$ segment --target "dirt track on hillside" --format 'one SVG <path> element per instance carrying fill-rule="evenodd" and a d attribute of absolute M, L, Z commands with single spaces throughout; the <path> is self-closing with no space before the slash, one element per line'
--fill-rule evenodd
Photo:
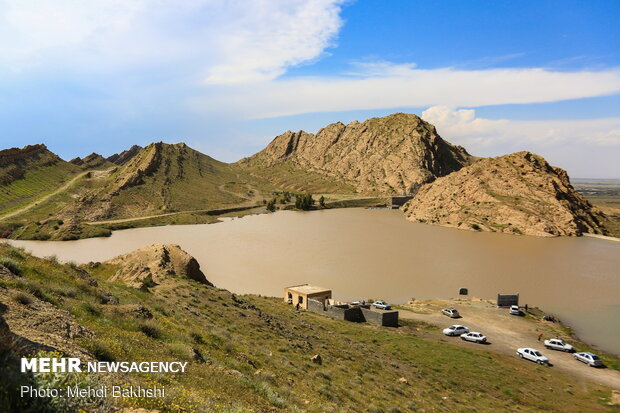
<path fill-rule="evenodd" d="M 92 171 L 87 171 L 79 174 L 64 184 L 54 191 L 37 199 L 26 205 L 18 209 L 0 217 L 0 221 L 7 219 L 25 212 L 41 203 L 46 201 L 50 198 L 66 190 L 74 184 L 78 180 L 82 178 Z"/>
<path fill-rule="evenodd" d="M 558 325 L 550 322 L 534 320 L 530 318 L 508 315 L 508 309 L 500 309 L 490 302 L 486 301 L 444 300 L 430 300 L 426 301 L 416 301 L 403 307 L 413 311 L 400 310 L 400 318 L 421 321 L 438 326 L 437 332 L 432 334 L 448 342 L 465 347 L 481 348 L 498 353 L 507 354 L 516 357 L 516 348 L 531 347 L 539 350 L 549 358 L 552 365 L 551 370 L 558 369 L 615 389 L 620 389 L 620 372 L 609 368 L 593 368 L 575 360 L 572 354 L 558 351 L 545 349 L 543 341 L 557 336 Z M 450 337 L 443 335 L 442 330 L 454 324 L 459 324 L 467 327 L 472 331 L 480 332 L 488 337 L 489 344 L 478 344 L 464 341 L 457 337 Z M 440 309 L 449 306 L 454 307 L 458 309 L 462 317 L 458 319 L 451 319 L 441 314 Z M 577 351 L 581 350 L 579 344 L 567 339 L 569 343 L 574 344 Z M 543 333 L 543 337 L 539 343 L 538 338 L 539 333 Z M 523 363 L 534 363 L 524 360 Z"/>

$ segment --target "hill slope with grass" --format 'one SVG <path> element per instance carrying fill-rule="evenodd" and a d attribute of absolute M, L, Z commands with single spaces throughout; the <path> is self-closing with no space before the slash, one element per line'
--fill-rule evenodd
<path fill-rule="evenodd" d="M 347 125 L 337 122 L 319 130 L 316 135 L 302 131 L 285 133 L 275 138 L 265 149 L 250 157 L 239 161 L 240 165 L 249 168 L 262 175 L 274 168 L 281 174 L 289 169 L 293 174 L 295 170 L 317 173 L 329 179 L 354 187 L 358 192 L 366 194 L 405 194 L 414 193 L 420 185 L 460 169 L 474 160 L 464 148 L 450 144 L 440 137 L 433 126 L 412 114 L 397 113 L 383 118 L 373 118 L 363 122 L 353 122 Z"/>
<path fill-rule="evenodd" d="M 112 166 L 108 169 L 91 171 L 65 191 L 34 207 L 26 213 L 12 217 L 10 222 L 3 223 L 5 231 L 11 231 L 11 238 L 34 239 L 73 239 L 92 236 L 109 235 L 110 231 L 102 226 L 87 224 L 94 221 L 111 221 L 152 216 L 156 217 L 183 211 L 209 211 L 214 209 L 256 205 L 265 197 L 270 196 L 275 186 L 267 180 L 247 174 L 236 166 L 220 162 L 183 144 L 167 144 L 159 142 L 140 149 L 136 153 L 113 159 L 118 162 L 127 161 L 122 165 L 116 165 L 95 154 L 75 161 L 76 165 L 71 165 L 80 170 L 86 165 Z M 213 222 L 212 218 L 205 216 L 195 222 Z"/>
<path fill-rule="evenodd" d="M 604 214 L 573 189 L 566 171 L 551 166 L 540 156 L 525 151 L 494 158 L 486 158 L 422 187 L 414 199 L 403 207 L 408 220 L 466 229 L 543 236 L 578 235 L 584 233 L 605 234 Z"/>
<path fill-rule="evenodd" d="M 35 258 L 6 244 L 0 244 L 0 283 L 1 317 L 6 320 L 16 343 L 10 351 L 0 354 L 3 372 L 0 379 L 0 404 L 24 412 L 42 411 L 41 401 L 24 399 L 15 396 L 16 386 L 26 383 L 38 386 L 76 381 L 79 386 L 126 383 L 165 386 L 166 399 L 79 400 L 73 408 L 104 412 L 123 406 L 153 408 L 163 411 L 225 412 L 268 411 L 330 412 L 351 411 L 386 412 L 426 411 L 459 411 L 466 407 L 475 411 L 601 412 L 608 411 L 609 389 L 511 356 L 492 353 L 476 348 L 463 348 L 427 334 L 429 326 L 421 322 L 403 321 L 398 329 L 334 320 L 317 314 L 295 310 L 277 298 L 237 295 L 172 273 L 144 291 L 111 280 L 120 266 L 98 263 L 82 266 L 60 264 L 52 260 Z M 18 373 L 17 357 L 24 353 L 43 350 L 107 361 L 169 360 L 189 362 L 188 372 L 183 374 L 54 375 L 25 376 Z M 63 411 L 62 403 L 45 411 Z M 39 323 L 47 317 L 56 320 L 52 323 Z M 321 363 L 310 360 L 318 353 Z"/>
<path fill-rule="evenodd" d="M 47 149 L 46 145 L 32 145 L 21 148 L 13 148 L 0 151 L 0 216 L 34 200 L 60 186 L 82 171 L 79 167 L 65 161 Z"/>

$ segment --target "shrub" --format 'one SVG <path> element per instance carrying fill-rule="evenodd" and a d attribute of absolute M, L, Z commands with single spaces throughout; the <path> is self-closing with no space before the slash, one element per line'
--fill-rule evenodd
<path fill-rule="evenodd" d="M 140 324 L 139 329 L 140 331 L 147 336 L 152 338 L 157 339 L 161 338 L 161 330 L 156 326 L 150 323 Z"/>
<path fill-rule="evenodd" d="M 88 346 L 90 352 L 97 360 L 102 361 L 110 362 L 116 360 L 112 353 L 107 347 L 106 345 L 101 342 L 97 340 L 92 340 Z"/>
<path fill-rule="evenodd" d="M 473 223 L 475 224 L 471 224 L 471 228 L 477 231 L 481 231 L 481 227 L 477 224 Z"/>
<path fill-rule="evenodd" d="M 193 342 L 197 344 L 203 344 L 205 343 L 203 338 L 200 334 L 196 332 L 193 332 L 189 334 Z"/>
<path fill-rule="evenodd" d="M 0 264 L 8 269 L 13 273 L 16 275 L 21 275 L 22 269 L 20 264 L 13 260 L 9 258 L 5 257 L 0 257 Z"/>
<path fill-rule="evenodd" d="M 17 292 L 12 297 L 14 301 L 20 304 L 25 305 L 30 305 L 33 301 L 32 297 L 29 295 L 25 293 L 21 292 Z"/>

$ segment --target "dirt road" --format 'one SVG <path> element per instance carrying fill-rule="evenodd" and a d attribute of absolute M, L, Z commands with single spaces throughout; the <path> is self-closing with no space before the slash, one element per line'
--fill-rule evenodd
<path fill-rule="evenodd" d="M 556 369 L 563 370 L 575 375 L 615 389 L 620 389 L 620 372 L 609 368 L 593 368 L 575 360 L 572 354 L 558 351 L 545 349 L 543 341 L 557 336 L 560 330 L 558 325 L 550 322 L 539 321 L 528 318 L 508 315 L 508 309 L 499 309 L 493 304 L 487 301 L 441 300 L 431 300 L 427 301 L 416 301 L 412 304 L 404 307 L 412 311 L 400 310 L 400 318 L 422 321 L 438 326 L 436 336 L 454 344 L 466 347 L 483 348 L 489 351 L 511 355 L 516 357 L 516 348 L 531 347 L 539 350 L 549 358 L 552 365 L 551 370 Z M 472 331 L 480 332 L 488 337 L 489 344 L 477 344 L 463 341 L 458 337 L 450 337 L 443 335 L 442 330 L 454 324 L 459 324 L 467 327 Z M 457 308 L 463 317 L 457 319 L 451 319 L 441 314 L 440 309 L 451 306 Z M 567 339 L 579 351 L 579 344 Z M 539 343 L 538 336 L 541 332 L 544 336 Z"/>
<path fill-rule="evenodd" d="M 54 191 L 40 198 L 38 198 L 30 203 L 16 210 L 2 216 L 0 216 L 0 221 L 7 219 L 20 214 L 27 211 L 41 203 L 46 201 L 50 198 L 66 190 L 70 187 L 76 182 L 80 179 L 87 175 L 90 171 L 86 171 L 76 176 L 58 188 Z"/>

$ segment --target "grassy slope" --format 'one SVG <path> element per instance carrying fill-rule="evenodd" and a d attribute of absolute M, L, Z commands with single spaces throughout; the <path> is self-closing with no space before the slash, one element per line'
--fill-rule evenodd
<path fill-rule="evenodd" d="M 101 359 L 130 360 L 190 360 L 189 373 L 178 375 L 133 375 L 114 379 L 115 382 L 156 383 L 166 386 L 168 398 L 163 402 L 164 410 L 179 411 L 178 405 L 190 411 L 298 411 L 321 412 L 359 411 L 382 412 L 427 411 L 536 411 L 587 412 L 607 411 L 608 390 L 594 384 L 577 382 L 563 373 L 510 357 L 475 349 L 464 349 L 440 340 L 424 338 L 426 325 L 407 322 L 398 330 L 338 321 L 308 312 L 297 312 L 277 299 L 257 296 L 235 296 L 226 291 L 175 278 L 147 293 L 105 281 L 115 270 L 103 264 L 86 269 L 100 282 L 97 287 L 92 286 L 77 268 L 33 257 L 6 245 L 0 245 L 0 257 L 8 256 L 19 263 L 23 276 L 13 281 L 3 281 L 0 286 L 29 291 L 73 313 L 82 324 L 95 332 L 95 339 L 77 339 L 80 344 Z M 144 305 L 153 312 L 153 320 L 137 319 L 122 311 L 122 306 L 131 303 Z M 128 404 L 161 408 L 163 403 L 143 399 L 123 401 Z M 109 291 L 120 299 L 120 305 L 101 304 L 101 298 Z M 192 361 L 192 347 L 204 356 L 206 363 Z M 320 353 L 323 365 L 313 364 L 309 358 Z M 400 377 L 406 377 L 408 384 L 399 383 Z"/>
<path fill-rule="evenodd" d="M 346 185 L 330 181 L 318 175 L 289 168 L 285 165 L 265 171 L 259 176 L 258 170 L 244 168 L 237 164 L 228 164 L 215 160 L 184 145 L 155 144 L 146 148 L 129 164 L 114 170 L 108 175 L 94 175 L 80 180 L 67 190 L 54 196 L 22 214 L 0 223 L 0 230 L 15 230 L 10 238 L 29 239 L 70 239 L 109 235 L 109 230 L 123 228 L 170 224 L 205 223 L 213 222 L 214 218 L 201 211 L 238 206 L 262 205 L 262 201 L 271 199 L 275 191 L 319 192 L 326 193 L 353 194 L 353 189 Z M 178 215 L 157 217 L 126 223 L 113 223 L 102 225 L 79 225 L 69 230 L 62 223 L 67 220 L 58 216 L 59 212 L 88 192 L 98 194 L 97 199 L 109 199 L 111 203 L 110 214 L 105 220 L 116 220 L 161 215 L 177 212 L 184 212 Z M 161 161 L 157 168 L 141 178 L 140 182 L 117 191 L 115 185 L 125 177 L 146 165 L 142 160 L 147 160 L 157 146 Z M 90 221 L 77 209 L 68 214 L 80 221 Z M 92 203 L 92 208 L 97 208 L 105 203 L 99 201 Z"/>
<path fill-rule="evenodd" d="M 287 161 L 279 165 L 275 165 L 267 168 L 260 166 L 247 166 L 242 163 L 234 164 L 239 166 L 253 176 L 259 177 L 268 180 L 282 190 L 286 190 L 294 192 L 322 193 L 343 194 L 353 194 L 357 192 L 354 187 L 348 184 L 332 179 L 320 174 L 301 170 L 293 165 L 291 162 Z"/>
<path fill-rule="evenodd" d="M 26 170 L 24 177 L 4 186 L 0 186 L 0 215 L 9 212 L 27 204 L 37 198 L 49 193 L 71 179 L 72 177 L 81 172 L 80 168 L 67 162 L 61 161 L 54 165 L 46 166 L 38 168 L 34 166 L 29 166 Z"/>

